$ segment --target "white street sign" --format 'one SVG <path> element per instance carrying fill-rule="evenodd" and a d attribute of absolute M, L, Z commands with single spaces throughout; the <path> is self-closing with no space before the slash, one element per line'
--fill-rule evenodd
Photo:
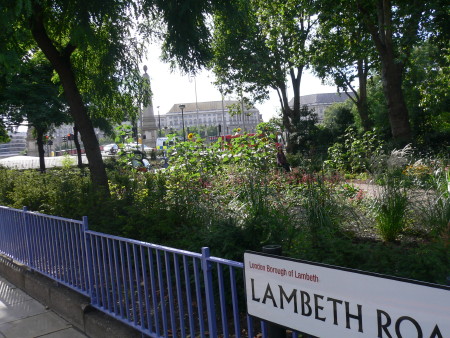
<path fill-rule="evenodd" d="M 244 265 L 248 314 L 300 332 L 324 338 L 333 338 L 337 337 L 404 338 L 450 338 L 450 287 L 441 286 L 324 265 L 252 252 L 246 252 L 244 256 Z"/>

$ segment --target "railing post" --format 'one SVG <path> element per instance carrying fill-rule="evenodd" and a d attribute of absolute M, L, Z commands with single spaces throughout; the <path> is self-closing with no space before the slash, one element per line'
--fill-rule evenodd
<path fill-rule="evenodd" d="M 215 310 L 214 296 L 213 291 L 212 264 L 208 259 L 210 256 L 210 251 L 208 247 L 202 247 L 202 267 L 204 278 L 206 298 L 207 311 L 208 317 L 209 337 L 217 337 L 216 319 Z"/>
<path fill-rule="evenodd" d="M 94 290 L 94 280 L 93 276 L 94 272 L 93 270 L 92 249 L 91 240 L 89 236 L 87 235 L 88 227 L 88 219 L 87 215 L 82 217 L 83 225 L 83 232 L 85 244 L 86 256 L 86 265 L 88 277 L 88 282 L 89 286 L 87 289 L 89 297 L 90 295 L 91 300 L 91 304 L 96 302 L 96 296 Z"/>
<path fill-rule="evenodd" d="M 34 259 L 32 247 L 31 236 L 31 230 L 30 223 L 28 219 L 28 209 L 25 205 L 22 210 L 23 210 L 23 218 L 24 230 L 27 246 L 28 263 L 30 268 L 34 269 Z"/>

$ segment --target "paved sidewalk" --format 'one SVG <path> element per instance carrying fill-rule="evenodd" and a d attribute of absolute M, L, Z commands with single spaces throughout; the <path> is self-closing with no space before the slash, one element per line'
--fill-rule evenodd
<path fill-rule="evenodd" d="M 36 337 L 55 338 L 80 338 L 87 337 L 58 315 L 1 277 L 0 278 L 0 338 L 32 338 Z"/>

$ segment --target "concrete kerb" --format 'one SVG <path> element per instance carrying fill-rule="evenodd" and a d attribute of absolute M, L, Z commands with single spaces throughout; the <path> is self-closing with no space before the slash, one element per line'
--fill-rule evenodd
<path fill-rule="evenodd" d="M 89 298 L 80 294 L 75 291 L 56 282 L 3 255 L 0 255 L 0 275 L 20 289 L 52 310 L 69 322 L 78 329 L 90 337 L 97 338 L 125 338 L 144 337 L 140 332 L 90 306 Z"/>

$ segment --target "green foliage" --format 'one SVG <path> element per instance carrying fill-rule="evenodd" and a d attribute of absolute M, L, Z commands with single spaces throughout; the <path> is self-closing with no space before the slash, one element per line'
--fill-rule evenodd
<path fill-rule="evenodd" d="M 377 229 L 384 241 L 391 242 L 395 241 L 404 229 L 407 223 L 406 216 L 408 204 L 408 198 L 405 189 L 401 187 L 399 180 L 395 177 L 387 176 L 385 180 L 385 184 L 382 188 L 379 196 L 376 197 L 374 203 L 374 209 Z"/>
<path fill-rule="evenodd" d="M 324 161 L 324 168 L 329 171 L 333 171 L 356 173 L 367 171 L 371 171 L 373 161 L 382 151 L 383 144 L 375 131 L 366 132 L 359 137 L 354 128 L 348 128 L 344 137 L 343 143 L 336 143 L 328 149 L 329 160 Z"/>
<path fill-rule="evenodd" d="M 180 142 L 173 148 L 174 150 L 171 154 L 171 170 L 185 173 L 195 179 L 208 180 L 216 175 L 224 172 L 229 165 L 239 172 L 245 172 L 249 171 L 254 172 L 266 171 L 274 166 L 275 150 L 274 142 L 272 140 L 273 136 L 264 136 L 243 134 L 236 138 L 232 138 L 229 144 L 225 143 L 220 139 L 209 147 L 205 147 L 204 140 L 195 135 L 192 139 L 185 142 Z"/>
<path fill-rule="evenodd" d="M 426 225 L 427 229 L 436 235 L 448 238 L 450 230 L 449 224 L 450 216 L 450 176 L 449 169 L 442 166 L 435 168 L 432 174 L 427 174 L 427 189 L 425 195 L 423 190 L 420 190 L 418 196 L 415 196 L 412 206 L 418 216 L 418 222 L 422 225 Z M 418 185 L 421 189 L 424 185 Z"/>
<path fill-rule="evenodd" d="M 227 7 L 229 12 L 214 13 L 214 23 L 215 27 L 212 46 L 214 55 L 212 66 L 217 79 L 217 84 L 225 94 L 235 93 L 242 97 L 242 92 L 252 96 L 252 101 L 261 101 L 267 98 L 269 93 L 269 88 L 276 90 L 280 99 L 280 109 L 283 116 L 282 121 L 285 128 L 291 132 L 297 131 L 294 126 L 298 121 L 300 114 L 300 83 L 303 70 L 308 64 L 310 57 L 310 40 L 317 21 L 314 17 L 316 14 L 315 1 L 274 1 L 270 2 L 257 0 L 253 1 L 240 0 L 231 2 Z M 289 106 L 288 87 L 293 88 L 294 107 Z"/>
<path fill-rule="evenodd" d="M 404 84 L 405 88 L 405 96 L 410 114 L 410 118 L 413 131 L 415 144 L 423 149 L 445 149 L 450 143 L 450 112 L 448 107 L 450 106 L 450 97 L 447 89 L 450 85 L 449 64 L 450 64 L 449 47 L 441 49 L 436 44 L 426 41 L 414 48 L 412 53 L 410 66 L 406 71 Z"/>
<path fill-rule="evenodd" d="M 87 2 L 83 0 L 38 2 L 30 0 L 25 0 L 12 3 L 7 0 L 0 0 L 0 28 L 4 34 L 0 39 L 0 74 L 5 70 L 14 75 L 15 69 L 6 63 L 11 60 L 14 67 L 40 47 L 56 73 L 54 79 L 60 81 L 70 107 L 69 112 L 77 122 L 89 160 L 92 180 L 106 192 L 108 188 L 107 176 L 101 158 L 97 139 L 94 134 L 92 119 L 112 120 L 117 123 L 123 120 L 125 113 L 134 118 L 138 110 L 137 106 L 148 101 L 150 92 L 143 84 L 139 68 L 148 41 L 153 38 L 164 37 L 163 53 L 166 58 L 177 61 L 183 70 L 195 72 L 197 68 L 204 65 L 211 58 L 210 47 L 210 33 L 206 24 L 208 16 L 220 5 L 204 0 L 187 5 L 184 1 L 175 4 L 167 2 L 131 1 L 112 0 L 107 2 L 96 0 Z"/>
<path fill-rule="evenodd" d="M 14 188 L 15 175 L 14 171 L 12 171 L 4 167 L 0 166 L 0 205 L 12 205 L 14 198 L 9 198 L 14 196 L 13 192 Z"/>
<path fill-rule="evenodd" d="M 62 166 L 64 170 L 68 170 L 73 166 L 75 165 L 75 160 L 69 154 L 65 154 L 64 156 L 63 154 L 62 165 Z"/>
<path fill-rule="evenodd" d="M 35 52 L 29 56 L 18 66 L 16 72 L 6 77 L 5 86 L 0 92 L 0 115 L 11 125 L 18 125 L 25 121 L 34 130 L 40 158 L 41 171 L 45 171 L 44 150 L 44 135 L 54 128 L 71 121 L 67 111 L 67 105 L 59 92 L 59 85 L 52 81 L 53 71 L 49 63 L 43 56 L 41 52 Z"/>
<path fill-rule="evenodd" d="M 318 117 L 314 110 L 309 108 L 305 105 L 303 105 L 300 110 L 297 118 L 293 119 L 293 127 L 292 132 L 289 137 L 291 142 L 295 145 L 293 148 L 292 153 L 301 152 L 302 154 L 310 156 L 316 152 L 321 147 L 319 135 L 320 134 L 320 130 L 317 124 L 318 122 Z"/>
<path fill-rule="evenodd" d="M 439 283 L 445 285 L 449 270 L 450 259 L 448 253 L 448 243 L 442 240 L 434 242 L 424 243 L 418 246 L 415 245 L 394 243 L 382 243 L 375 241 L 360 241 L 356 240 L 350 241 L 346 238 L 341 236 L 329 237 L 326 245 L 319 251 L 311 250 L 309 246 L 296 248 L 296 252 L 290 255 L 313 261 L 321 261 L 324 263 L 378 273 L 435 283 Z"/>
<path fill-rule="evenodd" d="M 370 271 L 440 283 L 448 276 L 448 233 L 449 204 L 445 163 L 439 160 L 431 174 L 435 181 L 429 180 L 427 193 L 408 190 L 407 206 L 403 209 L 407 187 L 417 187 L 405 182 L 404 168 L 414 162 L 408 149 L 396 152 L 396 163 L 400 165 L 391 177 L 384 175 L 382 193 L 375 201 L 355 184 L 343 182 L 334 176 L 321 176 L 313 173 L 305 160 L 300 171 L 296 168 L 288 173 L 270 169 L 260 169 L 258 156 L 251 159 L 223 162 L 222 155 L 232 153 L 233 149 L 223 150 L 221 142 L 208 150 L 197 136 L 192 136 L 189 141 L 177 143 L 168 169 L 151 172 L 138 172 L 111 160 L 107 162 L 111 199 L 103 199 L 92 185 L 86 173 L 77 169 L 67 168 L 50 170 L 46 173 L 0 169 L 0 203 L 20 208 L 27 204 L 30 209 L 60 216 L 78 219 L 87 215 L 91 229 L 148 242 L 194 251 L 203 246 L 210 246 L 213 255 L 240 261 L 245 250 L 260 250 L 263 245 L 281 244 L 286 255 L 294 257 Z M 234 147 L 247 149 L 258 140 L 249 140 L 245 134 Z M 376 223 L 386 225 L 386 232 L 378 233 Z M 379 241 L 382 235 L 390 241 Z"/>
<path fill-rule="evenodd" d="M 333 194 L 330 193 L 330 189 L 325 185 L 323 180 L 319 177 L 306 181 L 305 189 L 303 190 L 304 198 L 301 204 L 304 210 L 302 222 L 307 228 L 310 236 L 310 245 L 315 248 L 319 249 L 325 245 L 327 237 L 335 235 L 339 226 L 340 217 L 342 214 L 342 210 L 339 205 Z"/>
<path fill-rule="evenodd" d="M 376 130 L 380 138 L 385 141 L 392 138 L 390 125 L 389 121 L 387 103 L 384 93 L 381 78 L 378 76 L 372 76 L 368 82 L 367 95 L 368 93 L 368 106 L 370 107 L 371 119 Z"/>
<path fill-rule="evenodd" d="M 375 47 L 370 38 L 370 33 L 366 31 L 359 17 L 353 13 L 354 7 L 346 8 L 337 4 L 333 4 L 333 6 L 322 5 L 319 17 L 319 26 L 315 37 L 312 44 L 314 52 L 312 56 L 312 62 L 314 71 L 324 82 L 336 85 L 339 92 L 348 92 L 354 95 L 350 100 L 355 103 L 361 125 L 365 131 L 371 130 L 372 126 L 369 116 L 369 107 L 367 103 L 367 81 L 371 68 L 375 68 Z M 358 79 L 358 90 L 355 85 L 356 79 Z M 339 6 L 339 10 L 335 9 Z"/>
<path fill-rule="evenodd" d="M 31 210 L 42 212 L 50 212 L 49 200 L 50 201 L 49 197 L 52 193 L 50 185 L 50 180 L 48 175 L 43 175 L 36 171 L 25 171 L 20 173 L 15 177 L 14 182 L 13 189 L 8 192 L 8 198 L 11 202 L 11 206 L 20 210 L 23 206 L 27 206 Z"/>
<path fill-rule="evenodd" d="M 335 141 L 344 135 L 348 127 L 350 127 L 355 124 L 355 120 L 351 110 L 352 106 L 351 102 L 347 102 L 343 103 L 336 103 L 327 108 L 324 113 L 324 118 L 323 122 L 324 126 L 330 130 L 332 136 Z"/>
<path fill-rule="evenodd" d="M 4 121 L 0 121 L 0 143 L 6 143 L 10 141 L 10 137 L 9 136 L 6 128 L 3 122 Z"/>
<path fill-rule="evenodd" d="M 242 260 L 242 255 L 245 250 L 259 250 L 262 246 L 270 244 L 280 244 L 289 247 L 296 230 L 294 219 L 288 211 L 290 205 L 284 205 L 279 201 L 273 199 L 274 189 L 263 176 L 247 174 L 239 177 L 240 182 L 239 186 L 233 187 L 226 193 L 230 195 L 224 202 L 223 195 L 217 202 L 218 212 L 214 221 L 204 234 L 205 243 L 212 243 L 211 248 L 219 254 L 231 259 Z"/>
<path fill-rule="evenodd" d="M 209 177 L 213 176 L 223 169 L 218 165 L 221 161 L 219 152 L 220 148 L 220 143 L 218 142 L 212 145 L 212 147 L 206 147 L 203 140 L 197 135 L 185 142 L 179 142 L 173 149 L 170 160 L 172 170 L 186 173 L 195 179 L 206 179 Z"/>
<path fill-rule="evenodd" d="M 268 122 L 260 122 L 256 127 L 256 133 L 262 135 L 269 137 L 275 141 L 276 141 L 275 135 L 280 132 L 280 131 L 282 127 L 281 122 L 277 119 L 273 118 Z"/>

